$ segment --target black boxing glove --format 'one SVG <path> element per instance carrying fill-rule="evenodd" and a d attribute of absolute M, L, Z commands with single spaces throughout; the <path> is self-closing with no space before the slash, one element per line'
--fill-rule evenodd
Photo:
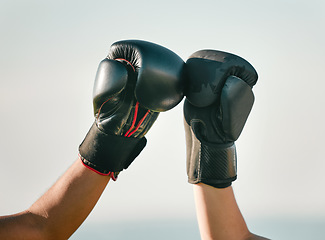
<path fill-rule="evenodd" d="M 168 49 L 156 44 L 139 40 L 125 40 L 112 44 L 107 58 L 101 61 L 99 65 L 95 80 L 93 92 L 93 102 L 95 121 L 79 148 L 80 157 L 84 165 L 94 171 L 102 175 L 110 175 L 114 180 L 120 171 L 127 168 L 139 154 L 146 145 L 146 140 L 145 135 L 151 127 L 157 118 L 160 112 L 168 110 L 177 105 L 183 99 L 183 75 L 184 63 L 182 59 L 173 52 Z"/>
<path fill-rule="evenodd" d="M 186 140 L 187 158 L 187 166 L 188 182 L 195 184 L 201 182 L 217 188 L 224 188 L 230 186 L 232 182 L 237 179 L 237 162 L 235 142 L 240 135 L 254 103 L 254 96 L 252 90 L 257 81 L 258 77 L 257 73 L 253 67 L 247 61 L 240 57 L 229 53 L 213 50 L 202 50 L 196 52 L 190 56 L 186 63 L 186 89 L 185 91 L 186 99 L 184 103 L 184 120 Z"/>

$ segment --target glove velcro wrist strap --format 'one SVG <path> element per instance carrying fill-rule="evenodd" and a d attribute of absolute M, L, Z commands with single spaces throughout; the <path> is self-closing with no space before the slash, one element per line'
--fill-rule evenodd
<path fill-rule="evenodd" d="M 236 180 L 237 176 L 237 168 L 236 164 L 237 160 L 236 153 L 236 148 L 234 143 L 232 143 L 225 145 L 206 143 L 201 142 L 195 138 L 194 145 L 198 145 L 193 148 L 198 150 L 197 154 L 192 154 L 191 159 L 189 159 L 188 168 L 188 181 L 191 183 L 199 183 L 201 182 L 212 186 L 218 188 L 223 188 L 227 187 L 231 185 L 232 181 Z"/>
<path fill-rule="evenodd" d="M 107 134 L 99 130 L 95 123 L 94 123 L 83 141 L 79 147 L 79 151 L 81 158 L 82 162 L 87 166 L 93 169 L 101 174 L 106 175 L 112 172 L 119 172 L 127 168 L 140 153 L 146 145 L 146 138 L 136 138 L 120 136 L 119 135 Z"/>

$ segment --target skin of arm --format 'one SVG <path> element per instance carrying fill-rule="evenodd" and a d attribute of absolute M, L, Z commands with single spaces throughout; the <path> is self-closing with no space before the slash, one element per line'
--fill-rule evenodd
<path fill-rule="evenodd" d="M 231 186 L 226 188 L 220 189 L 212 187 L 202 183 L 194 184 L 194 194 L 197 216 L 201 237 L 202 240 L 219 240 L 217 239 L 226 240 L 259 240 L 268 239 L 250 233 L 243 217 L 239 209 Z"/>
<path fill-rule="evenodd" d="M 84 167 L 79 158 L 72 165 L 50 189 L 44 194 L 28 209 L 22 212 L 12 215 L 0 217 L 0 239 L 22 239 L 26 240 L 31 239 L 36 240 L 41 239 L 45 240 L 50 239 L 68 239 L 77 229 L 87 217 L 96 204 L 109 181 L 110 177 L 100 175 Z"/>

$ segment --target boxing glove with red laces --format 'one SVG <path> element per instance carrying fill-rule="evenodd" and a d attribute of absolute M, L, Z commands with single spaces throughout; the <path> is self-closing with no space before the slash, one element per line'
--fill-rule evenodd
<path fill-rule="evenodd" d="M 114 180 L 120 171 L 127 168 L 139 154 L 146 145 L 146 140 L 145 135 L 151 127 L 157 118 L 160 112 L 166 111 L 176 106 L 183 99 L 183 78 L 184 62 L 180 57 L 170 50 L 157 44 L 139 40 L 125 40 L 112 44 L 108 56 L 99 65 L 94 85 L 93 94 L 93 102 L 95 121 L 79 148 L 80 157 L 85 166 L 102 175 L 110 175 Z"/>
<path fill-rule="evenodd" d="M 254 103 L 254 96 L 252 90 L 257 81 L 257 73 L 250 63 L 238 56 L 229 53 L 213 50 L 201 50 L 191 55 L 186 63 L 186 89 L 185 91 L 186 99 L 184 103 L 184 111 L 187 157 L 187 167 L 188 181 L 193 184 L 200 183 L 204 183 L 217 188 L 224 188 L 230 186 L 232 182 L 237 178 L 237 160 L 235 142 L 240 135 Z"/>

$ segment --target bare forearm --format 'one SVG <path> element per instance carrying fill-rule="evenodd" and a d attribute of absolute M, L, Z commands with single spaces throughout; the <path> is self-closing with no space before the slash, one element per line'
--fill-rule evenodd
<path fill-rule="evenodd" d="M 264 240 L 268 238 L 258 236 L 249 232 L 248 228 L 236 202 L 232 187 L 228 187 L 223 189 L 219 189 L 203 184 L 194 184 L 194 191 L 197 213 L 202 240 L 215 240 L 219 239 L 236 240 Z"/>
<path fill-rule="evenodd" d="M 0 218 L 0 238 L 9 239 L 68 239 L 87 217 L 94 207 L 106 186 L 110 177 L 98 175 L 83 166 L 80 160 L 77 160 L 51 188 L 26 211 L 10 216 Z"/>
<path fill-rule="evenodd" d="M 229 239 L 229 240 L 234 239 L 234 240 L 245 239 L 250 233 L 236 203 L 233 192 L 232 187 L 222 189 L 218 189 L 201 183 L 194 185 L 194 192 L 197 214 L 202 240 Z"/>
<path fill-rule="evenodd" d="M 238 207 L 233 191 L 232 187 L 229 187 L 222 189 L 215 188 L 205 184 L 200 183 L 198 184 L 194 184 L 194 192 L 196 207 L 198 221 L 202 240 L 216 240 L 220 239 L 235 240 L 265 240 L 268 238 L 261 237 L 254 234 L 250 233 L 243 217 Z"/>
<path fill-rule="evenodd" d="M 13 240 L 26 239 L 26 240 L 31 239 L 42 239 L 42 232 L 41 228 L 42 224 L 39 224 L 43 221 L 41 217 L 31 213 L 26 210 L 22 212 L 16 214 L 5 216 L 0 216 L 0 239 L 9 239 Z"/>

